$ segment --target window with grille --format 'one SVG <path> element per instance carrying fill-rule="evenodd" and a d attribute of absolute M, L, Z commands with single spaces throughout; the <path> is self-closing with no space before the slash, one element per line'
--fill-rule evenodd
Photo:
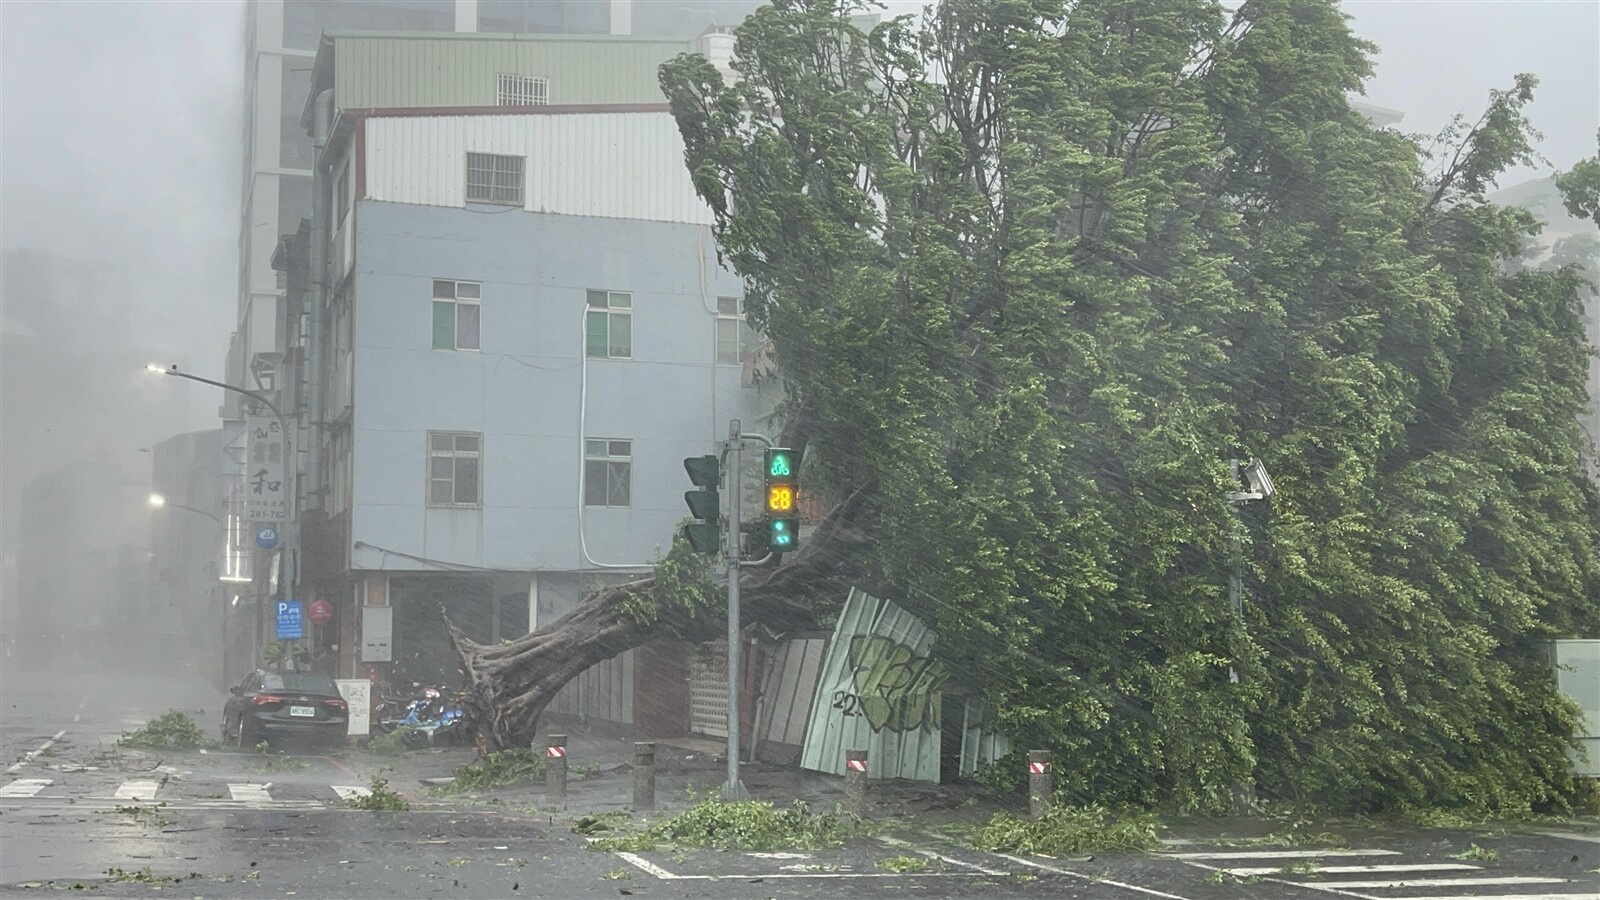
<path fill-rule="evenodd" d="M 718 297 L 715 340 L 715 358 L 718 363 L 741 363 L 746 352 L 754 349 L 756 344 L 755 333 L 746 322 L 742 307 L 742 297 Z"/>
<path fill-rule="evenodd" d="M 480 506 L 482 501 L 481 476 L 482 435 L 478 433 L 428 432 L 429 467 L 428 505 L 436 507 Z"/>
<path fill-rule="evenodd" d="M 545 105 L 549 103 L 549 78 L 507 74 L 499 74 L 498 79 L 497 106 L 524 106 Z"/>
<path fill-rule="evenodd" d="M 631 505 L 631 441 L 610 439 L 586 439 L 585 445 L 584 495 L 586 506 L 627 507 Z"/>
<path fill-rule="evenodd" d="M 467 155 L 467 172 L 466 201 L 473 202 L 516 204 L 523 203 L 524 157 L 470 152 Z"/>
<path fill-rule="evenodd" d="M 432 281 L 433 349 L 452 350 L 480 350 L 480 283 L 437 279 Z"/>
<path fill-rule="evenodd" d="M 632 358 L 631 312 L 632 296 L 630 292 L 595 290 L 587 290 L 586 341 L 586 356 L 593 358 Z"/>

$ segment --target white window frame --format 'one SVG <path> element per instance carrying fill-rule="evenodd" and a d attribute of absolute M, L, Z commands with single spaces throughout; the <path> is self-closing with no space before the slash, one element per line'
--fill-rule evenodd
<path fill-rule="evenodd" d="M 631 291 L 617 291 L 589 288 L 586 292 L 586 311 L 584 337 L 585 344 L 584 351 L 586 357 L 594 359 L 632 359 L 634 346 L 633 316 L 633 295 Z M 605 316 L 606 326 L 606 354 L 590 353 L 589 341 L 590 335 L 590 322 L 597 316 Z M 628 333 L 628 342 L 625 352 L 618 353 L 613 336 L 620 320 L 625 320 Z"/>
<path fill-rule="evenodd" d="M 430 347 L 434 350 L 477 352 L 481 350 L 482 336 L 481 282 L 437 278 L 431 280 L 430 329 Z M 452 308 L 452 337 L 451 346 L 445 347 L 438 344 L 436 330 L 437 309 L 442 304 L 449 304 Z M 472 346 L 462 346 L 462 319 L 464 312 L 469 309 L 477 317 L 476 344 Z M 441 285 L 450 285 L 449 296 L 441 295 Z"/>
<path fill-rule="evenodd" d="M 518 206 L 524 204 L 525 190 L 526 158 L 521 156 L 468 151 L 465 158 L 465 202 Z M 474 180 L 474 174 L 480 175 L 478 179 Z"/>
<path fill-rule="evenodd" d="M 716 298 L 717 310 L 714 328 L 714 345 L 713 352 L 714 362 L 718 364 L 742 364 L 744 360 L 746 338 L 752 335 L 745 316 L 742 297 L 720 296 Z M 734 331 L 734 351 L 733 358 L 723 358 L 723 329 L 730 326 Z"/>
<path fill-rule="evenodd" d="M 583 489 L 584 505 L 588 507 L 631 508 L 631 479 L 633 460 L 631 439 L 609 438 L 586 438 L 584 449 Z M 600 488 L 604 502 L 593 502 L 590 493 L 594 488 L 595 480 L 590 477 L 590 470 L 595 463 L 604 474 L 604 483 Z M 622 489 L 625 496 L 619 498 L 613 494 L 613 473 L 618 466 L 622 467 Z"/>
<path fill-rule="evenodd" d="M 549 104 L 549 79 L 545 77 L 531 76 L 508 73 L 500 73 L 497 79 L 497 106 L 540 106 Z"/>
<path fill-rule="evenodd" d="M 430 431 L 426 433 L 426 449 L 427 465 L 425 484 L 425 498 L 427 506 L 433 508 L 481 508 L 484 490 L 483 475 L 483 436 L 482 432 Z M 474 460 L 476 470 L 476 498 L 469 500 L 459 500 L 458 486 L 459 470 L 457 463 L 462 460 Z M 434 486 L 437 481 L 450 483 L 451 501 L 436 500 L 434 496 Z M 436 477 L 434 467 L 435 459 L 451 459 L 451 472 L 448 478 Z M 471 438 L 476 440 L 476 449 L 462 449 L 460 438 Z M 449 438 L 450 448 L 436 447 L 436 439 Z"/>

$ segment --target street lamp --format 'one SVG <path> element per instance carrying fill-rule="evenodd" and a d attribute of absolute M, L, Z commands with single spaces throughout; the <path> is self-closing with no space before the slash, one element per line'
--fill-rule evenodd
<path fill-rule="evenodd" d="M 285 484 L 285 508 L 283 549 L 280 556 L 279 575 L 280 599 L 287 602 L 291 596 L 291 561 L 298 559 L 297 496 L 296 478 L 297 474 L 293 443 L 293 433 L 285 416 L 275 403 L 261 393 L 181 371 L 175 363 L 165 367 L 150 363 L 145 369 L 152 372 L 190 380 L 240 394 L 250 398 L 271 411 L 278 421 L 284 442 Z"/>
<path fill-rule="evenodd" d="M 157 364 L 148 364 L 146 370 L 153 372 L 194 381 L 244 395 L 266 407 L 277 418 L 284 441 L 285 483 L 286 504 L 284 545 L 279 574 L 281 599 L 287 601 L 291 595 L 290 560 L 298 556 L 298 540 L 296 500 L 297 495 L 296 480 L 297 472 L 293 444 L 293 433 L 285 416 L 275 403 L 261 393 L 181 371 L 175 363 L 165 367 Z"/>
<path fill-rule="evenodd" d="M 226 527 L 221 519 L 213 514 L 197 508 L 181 504 L 171 503 L 160 493 L 151 493 L 148 500 L 150 506 L 157 509 L 169 506 L 175 509 L 183 510 L 201 515 L 210 519 L 220 527 Z"/>
<path fill-rule="evenodd" d="M 225 541 L 224 552 L 226 552 L 226 546 L 228 529 L 224 522 L 217 516 L 204 510 L 182 504 L 169 502 L 165 496 L 159 493 L 152 492 L 148 498 L 148 504 L 153 509 L 163 509 L 168 507 L 193 513 L 206 517 L 215 523 L 221 531 Z M 219 634 L 221 642 L 218 649 L 220 674 L 219 683 L 226 687 L 228 683 L 228 647 L 226 626 L 228 606 L 220 606 Z M 211 596 L 209 587 L 207 597 Z M 224 577 L 219 580 L 230 580 Z"/>

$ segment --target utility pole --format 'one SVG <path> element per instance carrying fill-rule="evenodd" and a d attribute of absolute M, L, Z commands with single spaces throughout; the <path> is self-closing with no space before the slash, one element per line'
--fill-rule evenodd
<path fill-rule="evenodd" d="M 739 771 L 740 747 L 740 660 L 741 627 L 740 610 L 740 516 L 742 501 L 742 456 L 743 444 L 739 420 L 732 420 L 726 449 L 734 489 L 729 492 L 727 546 L 728 585 L 727 592 L 727 671 L 728 678 L 727 777 L 722 796 L 727 801 L 746 800 L 749 795 L 742 783 Z"/>

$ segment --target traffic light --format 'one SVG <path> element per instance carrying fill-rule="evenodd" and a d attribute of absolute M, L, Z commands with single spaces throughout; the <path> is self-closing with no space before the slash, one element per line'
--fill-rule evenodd
<path fill-rule="evenodd" d="M 698 521 L 684 524 L 683 533 L 697 553 L 716 554 L 720 549 L 721 518 L 719 514 L 719 489 L 721 477 L 721 467 L 719 457 L 714 455 L 684 458 L 684 466 L 692 482 L 698 489 L 685 492 L 684 497 L 692 516 Z"/>
<path fill-rule="evenodd" d="M 799 538 L 799 496 L 797 480 L 800 458 L 800 454 L 790 448 L 769 448 L 764 453 L 764 500 L 766 544 L 771 552 L 792 552 L 798 548 Z"/>

